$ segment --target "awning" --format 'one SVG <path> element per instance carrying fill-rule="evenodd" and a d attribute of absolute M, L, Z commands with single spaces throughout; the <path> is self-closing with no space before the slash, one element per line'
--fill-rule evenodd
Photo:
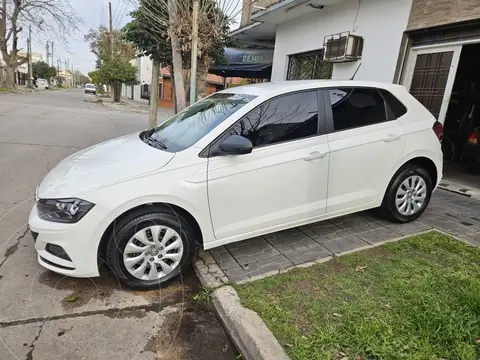
<path fill-rule="evenodd" d="M 210 73 L 225 77 L 257 78 L 268 79 L 271 77 L 271 73 L 273 60 L 273 49 L 249 49 L 229 48 L 225 48 L 225 57 L 227 61 L 227 64 L 220 64 L 212 66 L 209 71 Z"/>

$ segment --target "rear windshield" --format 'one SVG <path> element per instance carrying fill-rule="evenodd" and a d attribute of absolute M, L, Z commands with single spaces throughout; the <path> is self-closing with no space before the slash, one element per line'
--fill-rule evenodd
<path fill-rule="evenodd" d="M 156 128 L 141 134 L 141 138 L 148 144 L 162 149 L 171 152 L 176 152 L 184 150 L 194 144 L 207 134 L 231 115 L 248 103 L 253 100 L 256 96 L 244 94 L 220 93 L 216 93 L 198 102 L 175 115 Z"/>

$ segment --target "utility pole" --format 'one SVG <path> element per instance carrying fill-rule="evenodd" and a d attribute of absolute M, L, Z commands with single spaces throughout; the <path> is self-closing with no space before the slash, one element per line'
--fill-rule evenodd
<path fill-rule="evenodd" d="M 65 84 L 66 82 L 65 86 L 69 87 L 69 82 L 67 81 L 68 79 L 68 71 L 67 60 L 64 60 L 65 78 Z"/>
<path fill-rule="evenodd" d="M 49 59 L 50 54 L 49 51 L 49 41 L 47 41 L 46 46 L 46 63 L 49 65 L 50 64 Z"/>
<path fill-rule="evenodd" d="M 27 83 L 29 88 L 32 87 L 32 34 L 31 25 L 29 25 L 29 29 L 28 48 L 27 47 L 28 55 L 28 81 Z"/>
<path fill-rule="evenodd" d="M 110 0 L 109 3 L 109 25 L 110 37 L 111 59 L 113 60 L 114 55 L 113 42 L 113 30 L 112 11 L 112 5 Z"/>
<path fill-rule="evenodd" d="M 197 65 L 198 43 L 198 22 L 199 4 L 199 0 L 194 0 L 193 6 L 192 23 L 193 24 L 192 29 L 192 40 L 191 63 L 190 86 L 190 105 L 193 105 L 196 101 L 196 83 Z"/>
<path fill-rule="evenodd" d="M 51 62 L 52 60 L 51 65 L 53 68 L 54 64 L 54 43 L 52 40 L 51 49 Z"/>
<path fill-rule="evenodd" d="M 113 60 L 114 56 L 114 50 L 113 45 L 114 41 L 113 40 L 113 30 L 112 11 L 112 5 L 110 0 L 109 3 L 109 26 L 110 44 L 111 56 L 111 60 Z M 112 88 L 109 84 L 108 89 L 111 93 L 113 103 L 115 100 L 115 90 L 114 88 L 118 85 L 114 84 Z"/>

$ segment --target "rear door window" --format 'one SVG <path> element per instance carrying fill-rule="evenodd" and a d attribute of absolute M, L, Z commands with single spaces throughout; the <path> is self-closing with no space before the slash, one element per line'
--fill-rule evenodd
<path fill-rule="evenodd" d="M 385 101 L 387 105 L 387 110 L 389 114 L 389 118 L 390 120 L 394 120 L 404 115 L 407 111 L 407 109 L 403 103 L 399 100 L 391 93 L 388 91 L 383 89 L 379 89 L 380 92 L 385 100 Z"/>
<path fill-rule="evenodd" d="M 336 88 L 329 89 L 330 101 L 332 107 L 332 111 L 334 131 L 339 131 L 371 125 L 378 124 L 390 120 L 387 116 L 386 107 L 383 99 L 378 90 L 374 88 Z"/>

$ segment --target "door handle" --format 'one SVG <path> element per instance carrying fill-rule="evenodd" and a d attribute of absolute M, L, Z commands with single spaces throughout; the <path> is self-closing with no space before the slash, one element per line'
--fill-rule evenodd
<path fill-rule="evenodd" d="M 328 154 L 326 153 L 321 153 L 317 151 L 314 151 L 304 158 L 305 161 L 309 161 L 317 159 L 323 158 Z"/>
<path fill-rule="evenodd" d="M 389 134 L 388 137 L 383 139 L 384 142 L 389 142 L 393 141 L 398 140 L 401 138 L 401 135 Z"/>

